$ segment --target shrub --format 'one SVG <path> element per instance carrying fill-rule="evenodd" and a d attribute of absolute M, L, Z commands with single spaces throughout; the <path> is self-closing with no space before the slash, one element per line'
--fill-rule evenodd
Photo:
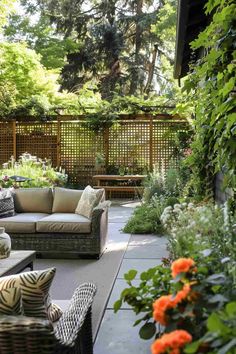
<path fill-rule="evenodd" d="M 128 233 L 163 233 L 163 228 L 160 219 L 160 217 L 165 207 L 169 205 L 173 205 L 179 202 L 178 198 L 179 192 L 179 180 L 178 173 L 176 169 L 170 168 L 165 174 L 164 169 L 160 171 L 155 167 L 153 172 L 149 174 L 147 178 L 144 182 L 144 189 L 143 200 L 142 205 L 135 208 L 134 213 L 128 221 L 123 230 Z"/>
<path fill-rule="evenodd" d="M 164 229 L 160 220 L 163 211 L 166 206 L 175 204 L 179 200 L 174 197 L 161 197 L 153 196 L 149 203 L 142 203 L 141 206 L 136 207 L 133 214 L 123 229 L 124 232 L 129 233 L 137 233 L 141 234 L 150 233 L 159 233 L 159 234 L 163 233 Z"/>
<path fill-rule="evenodd" d="M 127 302 L 136 314 L 145 314 L 137 320 L 134 325 L 144 322 L 139 333 L 141 338 L 148 339 L 153 337 L 158 338 L 152 346 L 152 354 L 183 353 L 202 353 L 207 352 L 215 354 L 220 353 L 235 354 L 236 318 L 236 256 L 235 237 L 236 215 L 230 211 L 227 203 L 221 208 L 210 203 L 199 205 L 183 203 L 166 208 L 160 218 L 170 234 L 169 243 L 169 248 L 173 262 L 169 259 L 163 260 L 163 265 L 152 268 L 141 274 L 141 280 L 138 286 L 131 284 L 137 273 L 134 269 L 124 275 L 129 287 L 122 291 L 120 298 L 114 305 L 114 310 L 118 311 L 123 302 Z M 171 263 L 171 269 L 167 266 Z M 190 339 L 185 341 L 184 337 Z"/>
<path fill-rule="evenodd" d="M 56 171 L 51 165 L 51 161 L 47 159 L 40 159 L 28 153 L 23 153 L 17 162 L 13 157 L 7 162 L 3 164 L 3 167 L 0 171 L 0 187 L 7 188 L 13 186 L 18 186 L 14 180 L 9 177 L 14 176 L 19 176 L 28 178 L 32 179 L 29 181 L 21 182 L 20 186 L 25 188 L 34 187 L 59 186 L 63 186 L 67 181 L 67 176 L 64 171 L 60 170 L 61 171 Z"/>
<path fill-rule="evenodd" d="M 179 257 L 187 257 L 191 256 L 196 258 L 200 256 L 201 251 L 208 248 L 211 249 L 221 257 L 231 256 L 232 258 L 236 259 L 235 241 L 235 233 L 234 229 L 236 221 L 236 216 L 229 211 L 227 202 L 224 206 L 220 207 L 211 203 L 207 203 L 203 205 L 195 205 L 191 203 L 184 203 L 180 204 L 176 204 L 172 207 L 170 206 L 166 208 L 160 218 L 169 235 L 169 248 L 172 258 L 175 259 Z"/>

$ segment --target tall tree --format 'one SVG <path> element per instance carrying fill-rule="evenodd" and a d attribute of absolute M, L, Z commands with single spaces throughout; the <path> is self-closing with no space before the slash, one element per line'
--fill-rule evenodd
<path fill-rule="evenodd" d="M 125 94 L 129 93 L 132 94 L 142 93 L 145 83 L 145 79 L 147 75 L 146 65 L 153 47 L 155 34 L 150 31 L 151 25 L 155 23 L 157 11 L 159 7 L 159 3 L 148 0 L 135 0 L 131 1 L 123 0 L 91 0 L 87 2 L 83 0 L 39 0 L 44 9 L 45 13 L 49 14 L 52 22 L 56 24 L 57 31 L 67 37 L 72 38 L 76 41 L 83 41 L 79 51 L 70 53 L 67 57 L 68 64 L 63 68 L 62 75 L 62 86 L 71 90 L 75 89 L 88 80 L 96 80 L 99 84 L 99 88 L 103 97 L 107 99 L 111 99 L 115 91 Z"/>
<path fill-rule="evenodd" d="M 44 66 L 49 69 L 61 69 L 65 64 L 65 60 L 66 56 L 69 52 L 78 50 L 79 44 L 76 44 L 72 39 L 68 38 L 64 39 L 63 36 L 58 35 L 51 24 L 48 16 L 43 14 L 40 8 L 37 4 L 37 0 L 20 0 L 20 3 L 18 3 L 21 7 L 18 6 L 18 13 L 17 11 L 10 16 L 8 25 L 4 28 L 4 37 L 11 42 L 25 42 L 29 48 L 34 49 L 37 53 L 41 55 L 41 61 Z"/>
<path fill-rule="evenodd" d="M 14 7 L 16 0 L 1 0 L 0 5 L 0 34 L 3 30 L 3 26 L 7 24 L 9 15 L 14 12 Z"/>

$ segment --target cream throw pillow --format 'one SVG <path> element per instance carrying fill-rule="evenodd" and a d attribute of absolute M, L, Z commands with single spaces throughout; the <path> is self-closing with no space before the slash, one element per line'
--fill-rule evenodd
<path fill-rule="evenodd" d="M 104 189 L 94 189 L 90 186 L 88 185 L 84 190 L 81 197 L 75 210 L 75 213 L 84 216 L 88 218 L 91 218 L 92 212 L 94 207 L 96 207 L 99 203 L 104 193 Z"/>

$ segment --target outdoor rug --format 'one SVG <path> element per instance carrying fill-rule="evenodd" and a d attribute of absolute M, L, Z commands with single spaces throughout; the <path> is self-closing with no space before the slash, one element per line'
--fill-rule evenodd
<path fill-rule="evenodd" d="M 52 298 L 56 303 L 55 299 L 62 300 L 67 300 L 71 298 L 76 287 L 83 282 L 92 282 L 96 284 L 97 288 L 97 292 L 92 309 L 93 329 L 94 338 L 95 338 L 111 291 L 129 240 L 130 236 L 131 235 L 122 233 L 120 230 L 124 225 L 125 223 L 110 219 L 108 230 L 108 239 L 107 248 L 105 252 L 99 260 L 73 259 L 37 259 L 34 264 L 34 269 L 44 269 L 50 267 L 56 267 L 57 271 L 50 292 Z"/>

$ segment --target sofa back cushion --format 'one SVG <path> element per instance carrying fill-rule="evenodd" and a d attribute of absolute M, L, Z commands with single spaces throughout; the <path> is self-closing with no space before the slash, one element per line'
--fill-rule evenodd
<path fill-rule="evenodd" d="M 15 190 L 14 198 L 15 208 L 16 213 L 29 212 L 35 213 L 33 212 L 46 213 L 52 213 L 53 196 L 51 188 L 21 188 Z"/>
<path fill-rule="evenodd" d="M 54 191 L 54 197 L 52 211 L 54 213 L 74 213 L 80 199 L 83 192 L 82 190 L 68 189 L 64 188 L 56 187 Z"/>

